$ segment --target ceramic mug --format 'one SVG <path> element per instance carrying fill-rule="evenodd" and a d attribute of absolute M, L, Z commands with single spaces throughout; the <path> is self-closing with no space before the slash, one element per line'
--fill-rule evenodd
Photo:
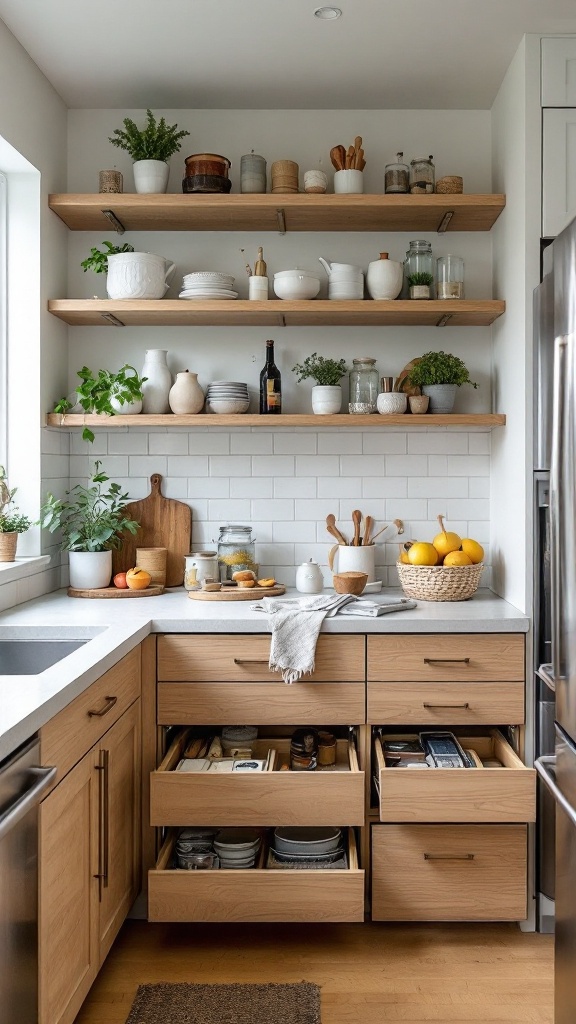
<path fill-rule="evenodd" d="M 128 299 L 159 299 L 164 297 L 176 268 L 175 264 L 156 254 L 140 252 L 112 254 L 108 256 L 107 293 L 109 298 L 117 300 Z"/>
<path fill-rule="evenodd" d="M 368 577 L 367 583 L 375 582 L 375 554 L 376 548 L 373 543 L 366 546 L 334 545 L 329 554 L 329 567 L 333 573 L 339 573 L 352 571 L 366 573 Z"/>

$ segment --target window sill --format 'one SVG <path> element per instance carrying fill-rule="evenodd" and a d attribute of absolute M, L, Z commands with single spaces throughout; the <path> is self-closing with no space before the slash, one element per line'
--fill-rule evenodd
<path fill-rule="evenodd" d="M 48 566 L 51 560 L 51 555 L 41 555 L 43 556 L 27 557 L 18 558 L 13 562 L 0 563 L 0 586 L 15 581 L 37 574 L 44 567 Z"/>

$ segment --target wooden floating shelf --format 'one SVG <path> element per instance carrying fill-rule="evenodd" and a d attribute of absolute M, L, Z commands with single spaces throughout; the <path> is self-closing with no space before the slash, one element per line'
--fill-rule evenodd
<path fill-rule="evenodd" d="M 273 327 L 326 326 L 458 326 L 488 326 L 505 312 L 505 302 L 501 300 L 401 300 L 387 301 L 367 300 L 345 301 L 325 300 L 291 301 L 275 300 L 261 301 L 239 300 L 138 300 L 58 299 L 49 301 L 48 310 L 71 326 L 269 326 Z"/>
<path fill-rule="evenodd" d="M 47 426 L 65 429 L 89 427 L 101 427 L 107 429 L 131 427 L 163 427 L 169 429 L 176 427 L 196 428 L 227 427 L 258 427 L 267 429 L 307 427 L 320 428 L 327 427 L 384 428 L 391 426 L 408 428 L 412 426 L 429 427 L 479 428 L 487 430 L 506 425 L 505 414 L 387 415 L 345 415 L 285 414 L 273 416 L 253 414 L 231 415 L 204 414 L 194 415 L 181 415 L 171 414 L 155 415 L 149 414 L 108 416 L 95 414 L 67 414 L 49 413 L 46 418 Z"/>
<path fill-rule="evenodd" d="M 412 195 L 359 195 L 307 194 L 215 195 L 193 194 L 144 195 L 124 193 L 120 194 L 54 194 L 49 197 L 49 206 L 71 230 L 110 231 L 111 224 L 118 231 L 162 230 L 201 231 L 325 231 L 398 232 L 489 231 L 505 206 L 505 196 L 500 194 Z"/>

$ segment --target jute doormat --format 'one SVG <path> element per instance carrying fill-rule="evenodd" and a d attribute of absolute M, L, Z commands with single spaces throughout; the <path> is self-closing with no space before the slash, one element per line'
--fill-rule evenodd
<path fill-rule="evenodd" d="M 320 988 L 315 984 L 303 982 L 296 984 L 229 984 L 210 985 L 188 984 L 148 984 L 139 987 L 126 1024 L 320 1024 Z"/>

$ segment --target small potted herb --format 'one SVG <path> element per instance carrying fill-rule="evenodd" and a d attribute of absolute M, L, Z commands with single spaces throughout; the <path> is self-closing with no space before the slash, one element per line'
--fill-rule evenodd
<path fill-rule="evenodd" d="M 296 364 L 292 369 L 297 375 L 297 384 L 306 379 L 314 379 L 317 385 L 312 388 L 312 409 L 315 414 L 336 414 L 340 412 L 342 401 L 342 389 L 339 381 L 348 373 L 344 358 L 339 360 L 327 359 L 314 352 L 304 360 L 303 364 Z"/>
<path fill-rule="evenodd" d="M 27 531 L 33 525 L 31 520 L 13 505 L 13 498 L 17 488 L 9 489 L 5 468 L 0 465 L 0 562 L 15 562 L 18 535 Z"/>
<path fill-rule="evenodd" d="M 49 492 L 40 511 L 40 525 L 51 533 L 61 529 L 61 548 L 69 552 L 70 574 L 70 586 L 76 589 L 94 589 L 109 586 L 112 572 L 112 549 L 120 548 L 122 541 L 121 535 L 125 530 L 135 536 L 140 526 L 124 513 L 129 497 L 128 493 L 122 493 L 119 483 L 109 482 L 110 478 L 101 469 L 101 462 L 96 460 L 94 471 L 87 487 L 77 483 L 61 500 Z"/>
<path fill-rule="evenodd" d="M 137 193 L 166 193 L 169 173 L 168 159 L 181 149 L 181 139 L 190 134 L 187 130 L 177 131 L 178 125 L 167 125 L 163 116 L 158 122 L 151 110 L 147 109 L 146 127 L 139 129 L 134 121 L 128 117 L 123 120 L 124 129 L 115 129 L 109 140 L 113 145 L 128 152 L 132 158 L 133 164 L 135 187 Z"/>
<path fill-rule="evenodd" d="M 96 247 L 92 247 L 90 251 L 90 256 L 80 263 L 85 273 L 90 270 L 97 274 L 108 273 L 109 266 L 108 263 L 109 256 L 125 253 L 132 253 L 135 251 L 133 246 L 127 243 L 119 247 L 108 241 L 103 241 L 102 246 L 106 247 L 104 251 Z"/>
<path fill-rule="evenodd" d="M 81 382 L 71 396 L 62 398 L 55 404 L 54 412 L 64 414 L 72 410 L 83 411 L 87 413 L 113 415 L 117 414 L 134 415 L 141 413 L 143 396 L 142 387 L 147 378 L 139 376 L 135 368 L 128 364 L 124 364 L 119 371 L 115 372 L 100 369 L 96 376 L 86 365 L 77 373 Z M 87 426 L 83 433 L 83 440 L 93 441 L 95 436 Z"/>
<path fill-rule="evenodd" d="M 421 388 L 423 394 L 428 396 L 430 400 L 430 412 L 439 414 L 452 412 L 457 388 L 465 384 L 470 384 L 474 389 L 479 386 L 470 379 L 469 373 L 463 361 L 458 357 L 443 351 L 429 352 L 416 361 L 407 379 L 412 386 Z"/>
<path fill-rule="evenodd" d="M 433 284 L 433 275 L 427 272 L 418 272 L 411 274 L 408 278 L 410 299 L 431 299 L 431 294 L 430 286 Z"/>

